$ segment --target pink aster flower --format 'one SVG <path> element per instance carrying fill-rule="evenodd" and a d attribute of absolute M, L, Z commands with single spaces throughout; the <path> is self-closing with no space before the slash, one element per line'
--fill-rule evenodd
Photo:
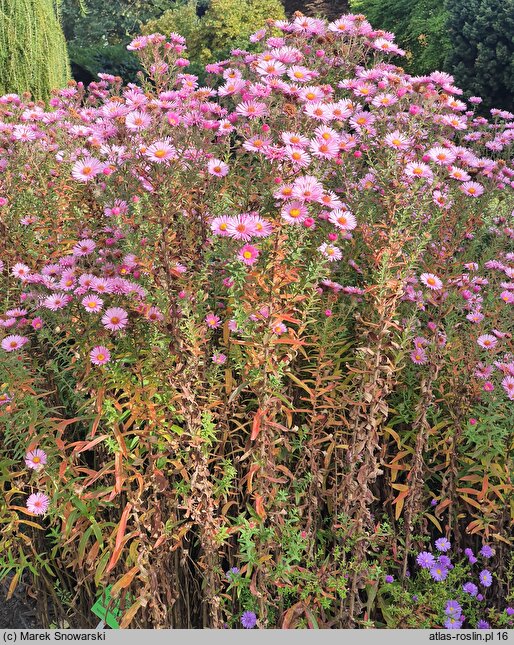
<path fill-rule="evenodd" d="M 337 247 L 331 244 L 323 243 L 318 249 L 330 262 L 337 261 L 342 258 L 342 254 L 341 250 Z"/>
<path fill-rule="evenodd" d="M 48 509 L 50 500 L 48 496 L 42 493 L 38 492 L 30 495 L 27 500 L 26 504 L 28 511 L 36 515 L 41 515 L 45 514 Z"/>
<path fill-rule="evenodd" d="M 43 304 L 44 307 L 52 311 L 56 311 L 65 307 L 69 302 L 71 297 L 64 293 L 57 293 L 52 295 L 51 295 L 44 299 Z"/>
<path fill-rule="evenodd" d="M 210 313 L 205 317 L 205 321 L 208 327 L 212 329 L 218 328 L 220 325 L 221 321 L 220 317 Z"/>
<path fill-rule="evenodd" d="M 12 396 L 11 396 L 6 392 L 2 392 L 4 393 L 0 393 L 0 406 L 10 403 L 12 400 Z"/>
<path fill-rule="evenodd" d="M 98 293 L 110 293 L 112 290 L 111 282 L 104 278 L 97 278 L 95 277 L 92 281 L 91 286 L 92 290 Z"/>
<path fill-rule="evenodd" d="M 156 163 L 163 163 L 175 158 L 176 158 L 176 150 L 168 141 L 164 140 L 165 141 L 158 141 L 153 144 L 146 149 L 144 153 L 150 160 Z"/>
<path fill-rule="evenodd" d="M 31 469 L 37 470 L 41 470 L 47 462 L 47 455 L 42 449 L 36 449 L 27 453 L 25 459 L 26 466 Z"/>
<path fill-rule="evenodd" d="M 223 177 L 227 175 L 229 171 L 229 166 L 221 160 L 217 159 L 210 159 L 208 163 L 208 172 L 213 175 L 219 177 Z"/>
<path fill-rule="evenodd" d="M 478 345 L 486 349 L 492 349 L 496 346 L 498 341 L 496 337 L 490 334 L 485 334 L 478 337 L 477 341 Z"/>
<path fill-rule="evenodd" d="M 299 201 L 308 202 L 319 201 L 323 195 L 323 186 L 317 178 L 313 176 L 308 175 L 296 179 L 293 184 L 291 192 L 291 196 Z"/>
<path fill-rule="evenodd" d="M 476 324 L 480 323 L 484 318 L 484 315 L 479 311 L 474 311 L 466 315 L 466 319 Z"/>
<path fill-rule="evenodd" d="M 409 162 L 405 168 L 405 174 L 410 177 L 417 178 L 431 179 L 433 175 L 431 169 L 427 164 L 419 162 Z"/>
<path fill-rule="evenodd" d="M 254 234 L 255 228 L 255 223 L 253 218 L 247 214 L 242 214 L 230 219 L 227 225 L 227 234 L 232 238 L 238 240 L 249 241 Z"/>
<path fill-rule="evenodd" d="M 73 255 L 78 256 L 84 256 L 88 255 L 92 253 L 96 247 L 96 243 L 90 239 L 85 239 L 78 242 L 73 248 Z"/>
<path fill-rule="evenodd" d="M 132 51 L 138 51 L 143 49 L 147 46 L 149 41 L 147 36 L 140 36 L 131 41 L 132 42 L 128 45 L 127 46 L 127 50 Z"/>
<path fill-rule="evenodd" d="M 102 323 L 108 330 L 113 331 L 118 331 L 122 329 L 127 325 L 128 321 L 128 315 L 126 311 L 122 308 L 118 307 L 112 307 L 107 309 L 102 317 Z"/>
<path fill-rule="evenodd" d="M 237 256 L 244 264 L 249 266 L 254 264 L 257 260 L 259 256 L 259 250 L 254 246 L 249 244 L 245 244 L 239 251 Z"/>
<path fill-rule="evenodd" d="M 101 298 L 93 294 L 89 294 L 82 299 L 81 303 L 88 312 L 94 313 L 98 313 L 102 310 L 103 301 Z"/>
<path fill-rule="evenodd" d="M 210 227 L 213 232 L 217 235 L 224 236 L 229 236 L 228 228 L 231 218 L 228 216 L 218 216 L 220 217 L 213 218 L 210 223 Z"/>
<path fill-rule="evenodd" d="M 332 223 L 337 227 L 343 230 L 352 230 L 356 227 L 357 223 L 355 216 L 349 211 L 338 209 L 331 211 L 328 220 Z"/>
<path fill-rule="evenodd" d="M 450 177 L 459 181 L 466 182 L 470 180 L 470 176 L 467 172 L 462 169 L 455 166 L 451 166 L 449 170 L 449 175 Z"/>
<path fill-rule="evenodd" d="M 339 151 L 339 142 L 336 140 L 332 140 L 326 141 L 322 139 L 316 139 L 310 143 L 310 149 L 314 157 L 329 159 L 336 159 L 338 155 Z"/>
<path fill-rule="evenodd" d="M 513 304 L 514 302 L 514 292 L 506 290 L 500 294 L 500 298 L 506 303 L 509 304 Z"/>
<path fill-rule="evenodd" d="M 274 322 L 271 327 L 272 330 L 275 334 L 280 335 L 286 332 L 287 331 L 287 327 L 283 323 L 279 322 Z"/>
<path fill-rule="evenodd" d="M 476 198 L 482 195 L 484 191 L 484 187 L 480 184 L 472 181 L 468 181 L 460 185 L 459 187 L 462 192 L 468 196 Z"/>
<path fill-rule="evenodd" d="M 237 105 L 236 110 L 237 114 L 250 118 L 259 118 L 266 115 L 268 111 L 266 104 L 255 101 L 247 101 Z"/>
<path fill-rule="evenodd" d="M 212 357 L 212 361 L 213 363 L 218 365 L 222 365 L 226 362 L 227 358 L 226 354 L 220 353 L 214 353 Z"/>
<path fill-rule="evenodd" d="M 162 321 L 164 318 L 163 314 L 157 306 L 151 306 L 146 313 L 146 318 L 151 321 L 154 322 Z"/>
<path fill-rule="evenodd" d="M 308 215 L 308 210 L 300 201 L 295 201 L 284 204 L 281 210 L 281 215 L 283 219 L 289 223 L 294 224 L 302 223 Z"/>
<path fill-rule="evenodd" d="M 414 364 L 425 364 L 427 361 L 427 356 L 425 351 L 422 347 L 418 347 L 411 352 L 410 357 L 411 359 Z"/>
<path fill-rule="evenodd" d="M 109 350 L 104 346 L 99 345 L 93 348 L 90 353 L 90 358 L 91 362 L 95 365 L 103 365 L 109 362 L 111 355 Z"/>
<path fill-rule="evenodd" d="M 452 164 L 456 157 L 456 154 L 452 151 L 443 147 L 437 146 L 430 149 L 427 154 L 432 161 L 439 165 L 447 165 Z"/>
<path fill-rule="evenodd" d="M 14 276 L 22 280 L 24 280 L 30 275 L 30 271 L 29 267 L 21 263 L 17 263 L 12 267 L 11 272 Z"/>
<path fill-rule="evenodd" d="M 91 181 L 94 177 L 102 172 L 104 167 L 104 164 L 94 157 L 89 157 L 78 161 L 72 166 L 72 177 L 78 181 L 85 183 Z"/>
<path fill-rule="evenodd" d="M 407 150 L 411 145 L 410 139 L 406 136 L 397 130 L 389 134 L 385 137 L 384 141 L 386 145 L 397 150 Z"/>
<path fill-rule="evenodd" d="M 292 163 L 294 167 L 298 168 L 302 168 L 306 167 L 310 164 L 311 160 L 310 155 L 306 151 L 301 148 L 292 146 L 286 146 L 284 150 L 285 155 Z"/>
<path fill-rule="evenodd" d="M 126 117 L 125 121 L 127 129 L 135 131 L 140 131 L 144 130 L 151 125 L 152 121 L 151 117 L 148 113 L 137 110 L 136 111 L 129 113 Z"/>
<path fill-rule="evenodd" d="M 38 330 L 42 328 L 44 324 L 44 323 L 41 317 L 35 317 L 31 322 L 31 327 L 32 325 L 33 329 Z"/>
<path fill-rule="evenodd" d="M 509 399 L 514 400 L 514 376 L 510 375 L 506 375 L 501 382 L 502 387 L 504 388 L 509 398 Z"/>
<path fill-rule="evenodd" d="M 441 280 L 435 275 L 431 273 L 423 273 L 420 277 L 421 282 L 430 289 L 435 290 L 441 290 L 443 285 Z"/>
<path fill-rule="evenodd" d="M 30 340 L 26 337 L 18 335 L 10 335 L 2 339 L 1 346 L 5 351 L 9 352 L 14 351 L 21 348 L 25 344 Z"/>
<path fill-rule="evenodd" d="M 257 216 L 253 216 L 254 230 L 254 236 L 257 237 L 263 237 L 261 238 L 267 237 L 272 234 L 273 230 L 273 225 L 268 221 L 256 215 Z"/>

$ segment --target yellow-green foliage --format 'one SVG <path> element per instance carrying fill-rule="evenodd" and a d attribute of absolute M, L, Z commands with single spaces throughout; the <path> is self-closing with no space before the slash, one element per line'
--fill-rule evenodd
<path fill-rule="evenodd" d="M 143 34 L 160 33 L 167 35 L 173 32 L 178 33 L 186 38 L 188 47 L 189 54 L 201 50 L 200 19 L 197 15 L 195 0 L 189 0 L 183 4 L 178 4 L 173 8 L 167 11 L 159 18 L 148 22 L 142 28 Z"/>
<path fill-rule="evenodd" d="M 267 19 L 284 19 L 285 15 L 283 6 L 280 0 L 211 0 L 205 15 L 199 19 L 196 14 L 196 0 L 189 0 L 186 4 L 178 5 L 174 8 L 165 12 L 162 17 L 146 24 L 143 29 L 144 33 L 160 32 L 166 34 L 174 31 L 180 33 L 186 37 L 189 57 L 194 61 L 206 63 L 215 59 L 218 52 L 226 51 L 238 43 L 247 41 L 248 36 L 265 25 Z"/>
<path fill-rule="evenodd" d="M 35 99 L 47 99 L 51 89 L 63 86 L 70 77 L 69 63 L 66 45 L 57 14 L 57 3 L 53 0 L 0 0 L 0 94 L 30 92 Z"/>

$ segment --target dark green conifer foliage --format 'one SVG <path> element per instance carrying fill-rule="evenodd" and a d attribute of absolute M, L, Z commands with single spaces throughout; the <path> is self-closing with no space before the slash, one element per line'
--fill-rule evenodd
<path fill-rule="evenodd" d="M 51 90 L 65 85 L 70 76 L 68 56 L 64 37 L 59 20 L 59 2 L 55 0 L 0 0 L 0 94 L 30 92 L 35 99 L 48 99 Z"/>
<path fill-rule="evenodd" d="M 456 83 L 466 91 L 466 95 L 477 95 L 483 98 L 485 108 L 498 107 L 514 111 L 514 0 L 446 0 L 449 17 L 448 25 L 452 44 L 452 48 L 447 58 L 446 69 L 456 77 Z"/>

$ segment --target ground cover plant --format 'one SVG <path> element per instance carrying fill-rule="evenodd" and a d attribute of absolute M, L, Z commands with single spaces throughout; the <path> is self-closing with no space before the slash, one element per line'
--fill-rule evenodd
<path fill-rule="evenodd" d="M 255 51 L 233 50 L 226 60 L 208 65 L 205 87 L 188 70 L 186 43 L 178 33 L 142 35 L 130 44 L 146 72 L 139 86 L 105 74 L 87 89 L 71 81 L 45 104 L 14 93 L 0 98 L 0 248 L 1 267 L 0 456 L 0 577 L 9 581 L 9 596 L 22 583 L 36 599 L 41 624 L 95 625 L 90 606 L 109 583 L 121 609 L 121 627 L 306 628 L 371 627 L 508 627 L 513 622 L 512 479 L 514 250 L 512 149 L 514 114 L 494 109 L 489 120 L 475 115 L 478 97 L 464 101 L 448 73 L 413 78 L 393 63 L 402 53 L 390 33 L 375 30 L 362 15 L 346 15 L 331 23 L 299 15 L 291 21 L 272 21 L 249 38 Z"/>

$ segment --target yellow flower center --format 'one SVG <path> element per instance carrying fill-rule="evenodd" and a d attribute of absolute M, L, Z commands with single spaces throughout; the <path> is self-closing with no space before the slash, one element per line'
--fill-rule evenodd
<path fill-rule="evenodd" d="M 243 257 L 246 259 L 248 259 L 252 258 L 252 253 L 249 251 L 244 251 L 243 253 Z"/>
<path fill-rule="evenodd" d="M 300 214 L 300 209 L 298 209 L 294 208 L 289 211 L 290 216 L 295 218 L 299 216 Z"/>
<path fill-rule="evenodd" d="M 166 155 L 166 151 L 162 149 L 158 149 L 160 150 L 155 151 L 155 156 L 160 159 L 164 157 Z"/>

